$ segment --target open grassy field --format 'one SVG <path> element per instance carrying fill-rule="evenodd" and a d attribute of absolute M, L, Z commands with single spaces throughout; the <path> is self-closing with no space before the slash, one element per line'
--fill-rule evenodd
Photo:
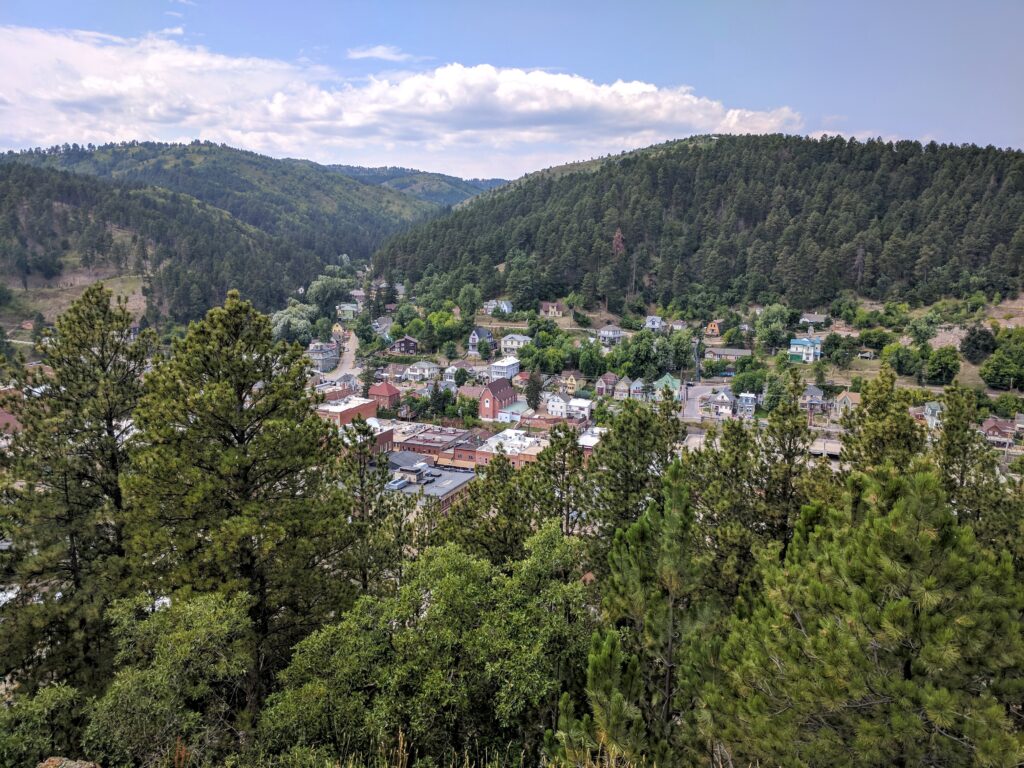
<path fill-rule="evenodd" d="M 10 286 L 14 299 L 8 304 L 0 308 L 0 325 L 14 338 L 18 338 L 17 330 L 23 322 L 32 320 L 37 312 L 41 312 L 47 321 L 51 322 L 77 299 L 89 285 L 101 281 L 117 295 L 126 296 L 129 308 L 138 318 L 145 310 L 145 298 L 142 293 L 142 277 L 137 275 L 117 275 L 100 269 L 90 270 L 80 269 L 67 270 L 55 279 L 48 281 L 30 281 L 27 290 L 19 284 Z"/>

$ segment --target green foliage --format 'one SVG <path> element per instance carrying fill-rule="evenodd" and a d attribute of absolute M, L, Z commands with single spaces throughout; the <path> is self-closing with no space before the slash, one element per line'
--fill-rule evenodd
<path fill-rule="evenodd" d="M 706 691 L 704 702 L 711 728 L 739 764 L 808 765 L 1013 765 L 1019 758 L 1022 743 L 1011 712 L 1018 695 L 1017 677 L 1024 651 L 1020 621 L 1021 591 L 1008 558 L 1000 558 L 979 545 L 969 527 L 958 526 L 934 473 L 917 471 L 882 485 L 854 477 L 845 501 L 835 509 L 807 508 L 797 537 L 782 563 L 768 551 L 758 565 L 765 589 L 750 617 L 735 618 L 721 656 L 728 673 Z"/>
<path fill-rule="evenodd" d="M 924 367 L 924 377 L 927 382 L 933 384 L 950 384 L 960 370 L 960 360 L 956 347 L 946 346 L 931 350 Z"/>
<path fill-rule="evenodd" d="M 469 556 L 454 545 L 429 549 L 409 569 L 408 577 L 394 597 L 361 599 L 340 624 L 319 631 L 300 644 L 292 664 L 283 674 L 284 690 L 273 699 L 262 724 L 269 745 L 326 744 L 335 755 L 375 752 L 378 745 L 394 745 L 402 733 L 414 759 L 446 760 L 464 754 L 477 755 L 488 749 L 504 751 L 511 739 L 523 739 L 512 749 L 539 749 L 542 733 L 533 724 L 556 718 L 559 689 L 582 690 L 580 671 L 593 621 L 584 608 L 585 594 L 580 581 L 581 543 L 563 539 L 554 523 L 540 531 L 527 546 L 528 556 L 505 577 L 486 561 Z"/>
<path fill-rule="evenodd" d="M 300 348 L 273 341 L 269 320 L 232 292 L 223 307 L 212 310 L 173 345 L 171 355 L 147 375 L 145 394 L 136 412 L 138 449 L 136 470 L 126 484 L 132 499 L 134 520 L 130 548 L 136 574 L 155 596 L 214 592 L 251 594 L 250 616 L 257 639 L 246 684 L 247 706 L 255 712 L 293 644 L 339 605 L 334 601 L 346 586 L 318 565 L 338 542 L 338 515 L 327 502 L 333 482 L 333 467 L 322 459 L 338 452 L 332 427 L 314 414 L 305 387 L 308 371 Z"/>
<path fill-rule="evenodd" d="M 0 675 L 15 675 L 28 689 L 57 678 L 90 695 L 101 690 L 111 670 L 113 652 L 109 626 L 104 615 L 107 606 L 126 591 L 127 504 L 121 485 L 134 460 L 127 448 L 132 416 L 142 392 L 140 378 L 155 347 L 150 331 L 133 340 L 132 319 L 121 299 L 112 305 L 112 293 L 96 283 L 59 319 L 45 346 L 46 362 L 54 370 L 51 380 L 40 367 L 14 367 L 6 406 L 24 428 L 14 435 L 3 462 L 10 475 L 0 521 L 0 537 L 11 541 L 10 550 L 0 553 L 3 574 L 16 596 L 0 605 Z"/>
<path fill-rule="evenodd" d="M 988 329 L 982 326 L 975 325 L 970 327 L 960 344 L 960 350 L 966 360 L 974 364 L 981 364 L 996 348 L 997 344 L 995 335 Z"/>
<path fill-rule="evenodd" d="M 75 689 L 63 684 L 55 684 L 41 688 L 32 696 L 18 694 L 5 701 L 4 706 L 0 706 L 0 765 L 9 766 L 35 765 L 52 755 L 75 754 L 79 748 L 78 741 L 81 718 L 81 697 Z"/>
<path fill-rule="evenodd" d="M 241 723 L 236 721 L 236 712 L 241 711 L 253 640 L 248 611 L 251 601 L 241 593 L 230 598 L 214 593 L 172 603 L 169 607 L 155 609 L 144 597 L 119 604 L 111 611 L 119 646 L 119 670 L 104 695 L 91 705 L 83 742 L 87 754 L 105 766 L 169 765 L 185 754 L 190 765 L 215 765 L 240 748 Z"/>
<path fill-rule="evenodd" d="M 895 375 L 891 368 L 883 366 L 877 378 L 865 384 L 861 391 L 862 399 L 861 405 L 845 414 L 841 422 L 846 432 L 843 438 L 842 461 L 850 467 L 864 471 L 891 462 L 894 467 L 907 467 L 914 456 L 922 452 L 924 444 L 924 433 L 922 427 L 916 423 L 908 411 L 910 401 L 907 391 L 895 389 Z"/>
<path fill-rule="evenodd" d="M 982 365 L 979 372 L 983 380 L 991 387 L 999 389 L 1021 389 L 1024 384 L 1024 329 L 1008 328 L 1000 330 L 996 338 L 997 348 Z"/>
<path fill-rule="evenodd" d="M 535 410 L 539 408 L 542 389 L 542 381 L 540 375 L 537 371 L 532 371 L 527 382 L 526 391 L 526 397 L 527 403 L 530 408 Z"/>
<path fill-rule="evenodd" d="M 289 301 L 288 306 L 284 309 L 274 313 L 271 317 L 272 332 L 275 339 L 307 346 L 313 337 L 315 323 L 317 319 L 319 310 L 316 306 L 293 301 Z"/>
<path fill-rule="evenodd" d="M 382 238 L 403 226 L 441 209 L 383 186 L 362 183 L 332 168 L 301 160 L 277 160 L 255 153 L 208 142 L 195 142 L 186 145 L 139 142 L 103 145 L 93 149 L 70 147 L 5 155 L 5 161 L 67 170 L 109 179 L 161 187 L 189 196 L 226 211 L 242 222 L 293 243 L 326 261 L 346 252 L 357 258 L 367 258 Z"/>
<path fill-rule="evenodd" d="M 616 529 L 635 522 L 651 504 L 659 506 L 664 502 L 661 477 L 672 461 L 676 443 L 685 437 L 685 428 L 677 418 L 674 401 L 662 400 L 654 410 L 634 400 L 626 400 L 611 422 L 608 431 L 596 448 L 588 465 L 588 472 L 592 473 L 594 489 L 592 507 L 593 523 L 603 535 L 594 539 L 594 562 L 599 568 L 603 564 L 604 554 Z"/>
<path fill-rule="evenodd" d="M 633 285 L 641 302 L 701 306 L 709 293 L 725 305 L 746 300 L 771 301 L 777 292 L 795 307 L 819 306 L 848 289 L 876 299 L 898 297 L 929 304 L 942 296 L 1016 291 L 1021 271 L 1020 223 L 1024 202 L 1018 183 L 1020 152 L 977 147 L 825 138 L 818 140 L 778 135 L 705 137 L 669 143 L 601 161 L 586 172 L 540 173 L 483 197 L 438 220 L 390 240 L 374 257 L 378 273 L 390 270 L 417 282 L 433 270 L 456 278 L 452 291 L 505 263 L 506 290 L 519 307 L 579 290 L 618 312 Z"/>
<path fill-rule="evenodd" d="M 903 376 L 915 376 L 920 373 L 923 365 L 920 352 L 916 349 L 894 342 L 888 345 L 882 350 L 881 359 L 883 363 L 888 366 L 897 374 Z"/>

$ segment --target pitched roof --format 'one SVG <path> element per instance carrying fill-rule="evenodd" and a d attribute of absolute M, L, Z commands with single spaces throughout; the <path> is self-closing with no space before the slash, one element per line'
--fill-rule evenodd
<path fill-rule="evenodd" d="M 483 388 L 490 392 L 493 397 L 499 400 L 510 397 L 515 398 L 515 393 L 509 380 L 501 378 L 491 382 Z"/>
<path fill-rule="evenodd" d="M 402 393 L 399 389 L 389 382 L 379 382 L 370 386 L 368 391 L 370 395 L 383 396 L 389 397 Z"/>

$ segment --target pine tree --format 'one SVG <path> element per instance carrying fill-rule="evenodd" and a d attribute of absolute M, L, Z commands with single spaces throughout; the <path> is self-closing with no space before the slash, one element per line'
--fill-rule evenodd
<path fill-rule="evenodd" d="M 565 424 L 555 424 L 549 435 L 549 443 L 539 455 L 537 462 L 529 467 L 531 477 L 535 479 L 534 487 L 540 492 L 534 499 L 533 504 L 544 513 L 559 518 L 562 533 L 567 536 L 577 534 L 585 523 L 584 517 L 588 492 L 588 482 L 584 467 L 585 459 L 577 431 Z"/>
<path fill-rule="evenodd" d="M 683 732 L 693 726 L 689 704 L 680 691 L 680 683 L 697 672 L 694 658 L 683 668 L 684 653 L 696 647 L 704 623 L 700 613 L 712 603 L 704 600 L 701 574 L 707 562 L 697 554 L 693 515 L 680 463 L 670 467 L 665 479 L 666 499 L 662 508 L 652 504 L 642 517 L 627 529 L 617 531 L 609 555 L 608 575 L 603 584 L 603 605 L 606 622 L 618 628 L 624 650 L 635 662 L 639 675 L 639 691 L 625 700 L 638 708 L 644 723 L 644 752 L 653 764 L 668 764 L 681 754 Z M 600 722 L 599 709 L 592 701 L 596 722 Z"/>
<path fill-rule="evenodd" d="M 910 403 L 907 391 L 895 389 L 896 375 L 889 366 L 883 365 L 878 377 L 866 383 L 862 391 L 862 404 L 844 415 L 842 422 L 845 432 L 841 457 L 843 463 L 855 469 L 866 470 L 891 462 L 895 467 L 907 467 L 913 458 L 923 451 L 925 443 L 924 432 L 907 410 Z"/>
<path fill-rule="evenodd" d="M 594 540 L 594 563 L 599 566 L 603 565 L 606 548 L 615 530 L 636 521 L 650 504 L 660 505 L 663 501 L 661 478 L 675 454 L 675 445 L 685 435 L 685 429 L 676 416 L 674 400 L 663 400 L 654 407 L 629 399 L 615 417 L 607 433 L 594 451 L 589 467 L 593 485 L 593 496 L 589 504 L 591 516 L 599 528 L 599 534 Z"/>
<path fill-rule="evenodd" d="M 934 472 L 900 469 L 878 480 L 853 475 L 845 503 L 837 510 L 808 506 L 782 564 L 770 551 L 760 562 L 764 591 L 751 616 L 736 617 L 722 654 L 723 677 L 702 693 L 712 734 L 728 748 L 736 764 L 809 765 L 1014 765 L 1024 746 L 1014 712 L 1019 705 L 1019 671 L 1024 663 L 1021 612 L 1024 596 L 1007 555 L 997 556 L 977 543 L 970 526 L 958 525 Z"/>
<path fill-rule="evenodd" d="M 354 596 L 390 592 L 401 583 L 402 564 L 405 548 L 414 544 L 411 519 L 415 510 L 415 500 L 408 495 L 389 492 L 386 487 L 391 478 L 386 461 L 377 459 L 375 432 L 364 420 L 357 418 L 342 434 L 342 457 L 339 463 L 338 479 L 340 487 L 331 504 L 345 520 L 339 542 L 338 579 L 351 585 Z"/>
<path fill-rule="evenodd" d="M 312 410 L 313 400 L 305 388 L 309 373 L 301 347 L 273 341 L 269 320 L 232 291 L 222 308 L 211 309 L 203 320 L 191 325 L 185 338 L 175 341 L 170 358 L 158 364 L 146 379 L 146 390 L 136 414 L 138 450 L 134 473 L 128 480 L 135 522 L 131 545 L 134 566 L 153 595 L 219 592 L 229 595 L 248 593 L 252 599 L 249 613 L 255 638 L 246 685 L 246 707 L 257 712 L 275 672 L 284 666 L 293 643 L 338 607 L 337 591 L 348 587 L 331 577 L 331 559 L 338 542 L 337 512 L 327 506 L 338 448 L 335 431 Z"/>
<path fill-rule="evenodd" d="M 537 370 L 533 370 L 530 374 L 526 388 L 526 398 L 528 406 L 532 409 L 537 410 L 540 404 L 542 385 L 541 377 Z"/>
<path fill-rule="evenodd" d="M 5 460 L 8 476 L 5 490 L 8 502 L 0 512 L 0 535 L 13 543 L 5 564 L 18 595 L 0 607 L 0 676 L 10 676 L 30 689 L 49 680 L 65 681 L 86 693 L 102 691 L 112 672 L 113 642 L 104 611 L 130 588 L 124 559 L 127 533 L 126 502 L 120 486 L 131 463 L 126 445 L 131 429 L 131 418 L 141 393 L 141 378 L 155 345 L 151 332 L 133 340 L 132 317 L 122 299 L 111 305 L 111 291 L 95 283 L 60 317 L 44 345 L 51 378 L 42 367 L 15 367 L 12 373 L 14 386 L 6 404 L 23 428 L 14 434 Z"/>
<path fill-rule="evenodd" d="M 955 385 L 945 391 L 941 427 L 932 454 L 939 469 L 944 491 L 959 521 L 972 525 L 979 540 L 998 551 L 1007 548 L 1019 564 L 1024 563 L 1024 546 L 1020 534 L 1024 511 L 1024 496 L 1020 483 L 1000 476 L 995 453 L 977 427 L 977 398 L 973 392 Z"/>
<path fill-rule="evenodd" d="M 518 475 L 504 451 L 499 450 L 471 484 L 467 493 L 455 503 L 447 515 L 441 517 L 431 535 L 432 544 L 455 542 L 472 555 L 486 558 L 496 566 L 523 557 L 525 542 L 540 521 L 531 500 L 531 482 Z"/>

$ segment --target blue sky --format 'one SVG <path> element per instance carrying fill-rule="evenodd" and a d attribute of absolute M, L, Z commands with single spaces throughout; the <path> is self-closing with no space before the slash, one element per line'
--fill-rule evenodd
<path fill-rule="evenodd" d="M 468 175 L 515 176 L 532 169 L 696 133 L 780 131 L 816 135 L 822 132 L 1024 147 L 1024 45 L 1024 2 L 899 2 L 847 4 L 816 2 L 421 2 L 226 2 L 222 0 L 140 0 L 99 3 L 3 0 L 0 11 L 0 140 L 3 149 L 75 141 L 208 138 L 272 154 L 358 164 L 401 164 Z"/>

